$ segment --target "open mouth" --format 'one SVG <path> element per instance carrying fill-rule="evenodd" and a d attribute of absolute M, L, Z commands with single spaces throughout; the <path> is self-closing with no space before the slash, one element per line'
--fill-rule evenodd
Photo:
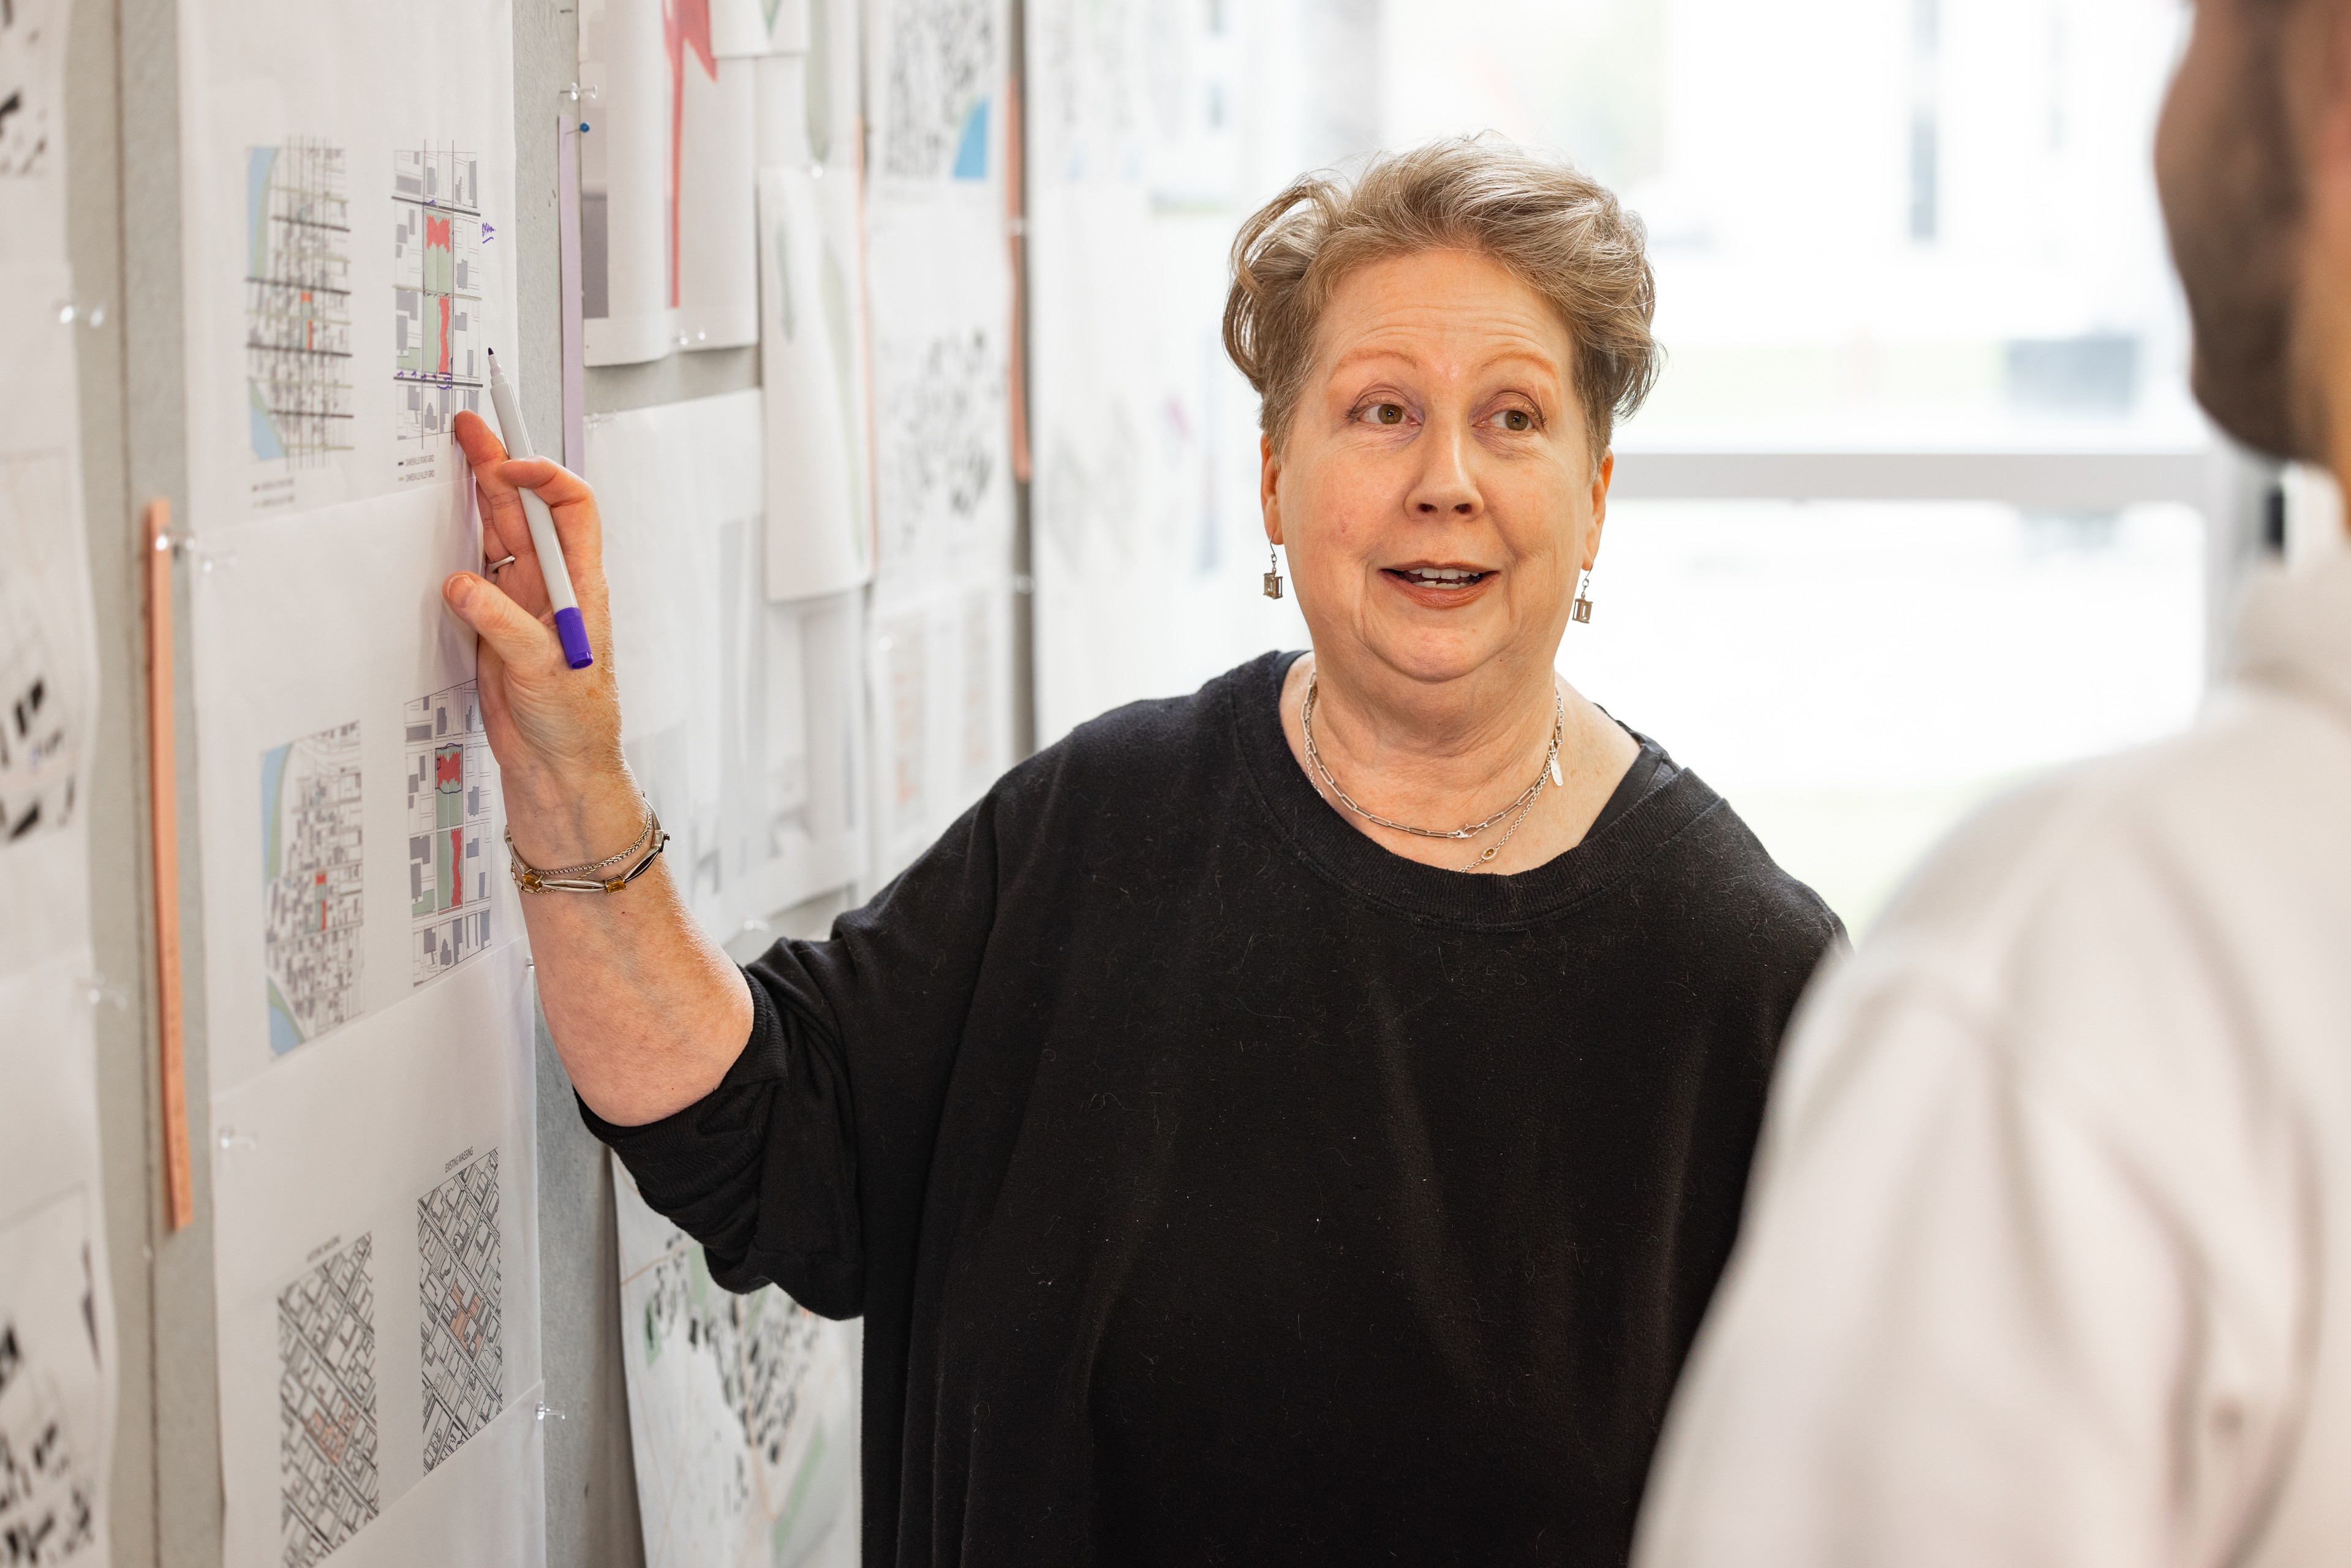
<path fill-rule="evenodd" d="M 1476 585 L 1489 574 L 1484 571 L 1467 569 L 1416 566 L 1384 570 L 1386 575 L 1416 587 L 1441 591 L 1461 591 Z"/>

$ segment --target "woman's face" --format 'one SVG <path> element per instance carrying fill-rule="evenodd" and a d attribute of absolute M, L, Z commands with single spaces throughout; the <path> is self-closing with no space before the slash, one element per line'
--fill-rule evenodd
<path fill-rule="evenodd" d="M 1593 460 L 1583 412 L 1573 385 L 1573 346 L 1567 327 L 1546 300 L 1498 263 L 1479 253 L 1437 249 L 1364 266 L 1341 281 L 1325 308 L 1313 367 L 1281 452 L 1265 448 L 1261 486 L 1269 537 L 1284 547 L 1319 660 L 1380 679 L 1376 665 L 1416 683 L 1449 682 L 1493 664 L 1549 668 L 1564 629 L 1577 576 L 1596 556 L 1613 459 Z"/>

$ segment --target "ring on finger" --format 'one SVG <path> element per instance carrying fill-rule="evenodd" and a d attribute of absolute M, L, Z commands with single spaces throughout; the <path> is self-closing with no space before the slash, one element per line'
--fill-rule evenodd
<path fill-rule="evenodd" d="M 494 578 L 501 569 L 515 562 L 517 556 L 513 554 L 508 554 L 490 563 L 486 570 L 487 574 Z"/>

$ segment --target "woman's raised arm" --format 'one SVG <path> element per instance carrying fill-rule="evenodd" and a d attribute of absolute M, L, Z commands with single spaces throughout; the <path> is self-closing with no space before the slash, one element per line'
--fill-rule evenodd
<path fill-rule="evenodd" d="M 444 584 L 446 605 L 479 636 L 478 679 L 483 721 L 496 760 L 515 851 L 531 866 L 549 869 L 592 864 L 626 849 L 643 828 L 645 806 L 623 759 L 600 518 L 592 489 L 578 476 L 545 459 L 507 461 L 503 445 L 476 414 L 460 413 L 455 432 L 472 465 L 481 502 L 486 552 L 516 558 L 496 576 L 457 572 Z M 746 1045 L 754 1013 L 742 973 L 692 920 L 663 860 L 619 894 L 545 893 L 522 896 L 540 998 L 553 1040 L 581 1098 L 603 1119 L 620 1125 L 641 1125 L 684 1109 L 714 1089 Z M 563 659 L 517 489 L 534 488 L 549 506 L 598 663 L 576 672 Z"/>

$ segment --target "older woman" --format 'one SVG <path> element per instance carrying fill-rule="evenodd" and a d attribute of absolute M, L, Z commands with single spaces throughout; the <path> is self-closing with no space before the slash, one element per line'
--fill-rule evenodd
<path fill-rule="evenodd" d="M 1838 925 L 1702 783 L 1556 679 L 1553 657 L 1603 532 L 1612 420 L 1651 380 L 1651 282 L 1635 222 L 1573 171 L 1490 143 L 1449 142 L 1374 164 L 1352 187 L 1302 180 L 1252 219 L 1237 242 L 1227 343 L 1262 397 L 1264 522 L 1292 572 L 1313 652 L 1254 659 L 1189 696 L 1119 709 L 1018 767 L 906 873 L 821 942 L 783 941 L 744 971 L 695 928 L 659 862 L 619 893 L 526 899 L 544 1010 L 590 1121 L 736 1289 L 774 1281 L 814 1312 L 867 1319 L 863 1466 L 867 1563 L 1622 1562 L 1666 1399 L 1733 1236 L 1768 1074 L 1785 1019 Z M 522 557 L 500 582 L 453 577 L 447 601 L 482 635 L 481 687 L 519 861 L 618 880 L 655 847 L 624 764 L 611 675 L 566 671 L 524 540 L 516 486 L 552 502 L 591 625 L 603 621 L 597 514 L 586 486 L 544 461 L 509 462 L 472 419 L 460 425 L 496 539 Z"/>

